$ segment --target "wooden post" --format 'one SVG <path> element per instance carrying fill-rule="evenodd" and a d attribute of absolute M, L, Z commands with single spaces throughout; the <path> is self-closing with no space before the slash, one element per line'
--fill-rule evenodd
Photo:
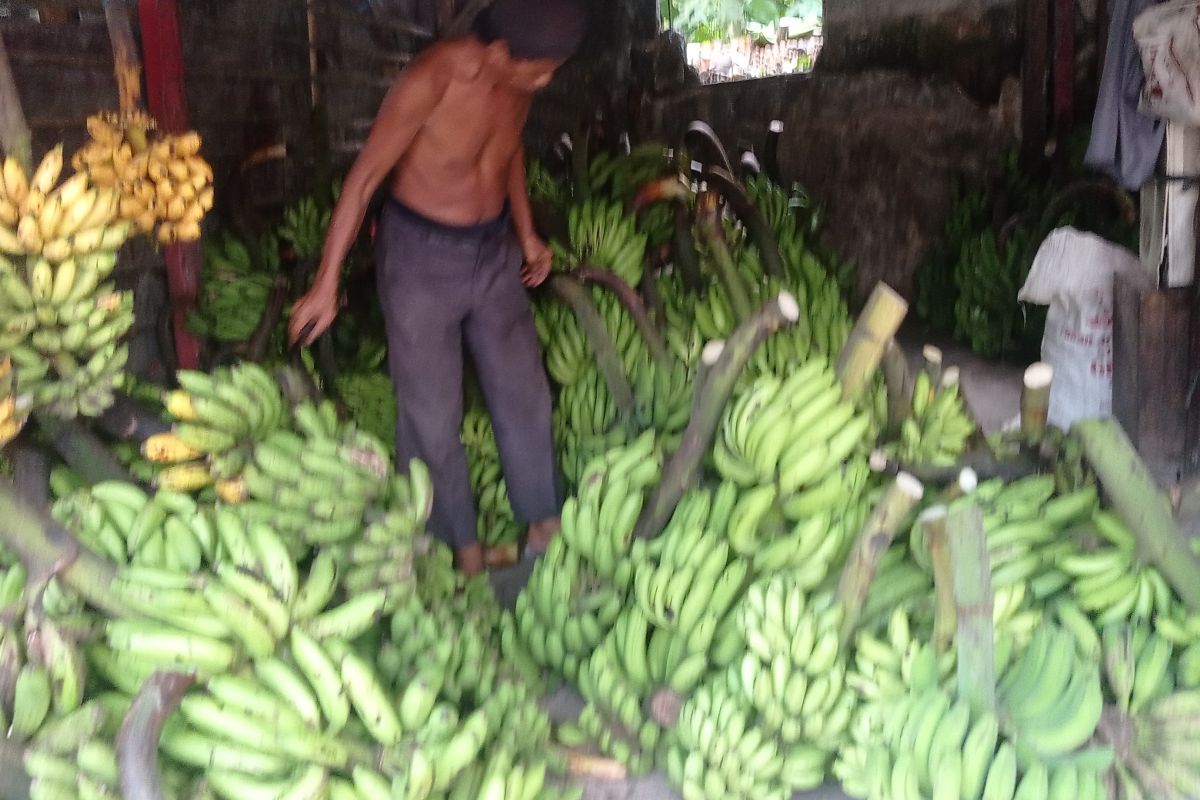
<path fill-rule="evenodd" d="M 1025 38 L 1022 68 L 1022 153 L 1027 158 L 1039 158 L 1042 154 L 1046 139 L 1048 102 L 1047 93 L 1047 83 L 1050 25 L 1050 0 L 1024 0 L 1025 16 L 1024 34 Z"/>
<path fill-rule="evenodd" d="M 163 132 L 180 133 L 189 129 L 186 100 L 182 50 L 176 0 L 139 0 L 139 16 L 146 69 L 148 105 Z M 165 256 L 177 362 L 180 369 L 196 369 L 199 365 L 200 341 L 187 327 L 187 319 L 196 306 L 202 265 L 200 242 L 173 244 L 165 248 Z"/>
<path fill-rule="evenodd" d="M 1055 138 L 1061 146 L 1070 131 L 1074 121 L 1075 45 L 1075 10 L 1076 0 L 1055 0 L 1054 15 L 1054 60 L 1053 64 L 1054 112 Z"/>
<path fill-rule="evenodd" d="M 6 154 L 14 158 L 29 172 L 32 165 L 32 146 L 31 135 L 16 86 L 2 35 L 0 35 L 0 146 Z"/>

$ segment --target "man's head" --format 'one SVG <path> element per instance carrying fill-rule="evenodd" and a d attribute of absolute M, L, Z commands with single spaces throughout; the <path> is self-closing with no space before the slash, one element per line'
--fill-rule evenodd
<path fill-rule="evenodd" d="M 502 62 L 508 73 L 508 83 L 518 89 L 533 92 L 548 84 L 554 72 L 578 47 L 586 28 L 587 14 L 582 0 L 495 0 L 479 17 L 476 28 L 478 37 L 493 48 L 495 57 Z"/>

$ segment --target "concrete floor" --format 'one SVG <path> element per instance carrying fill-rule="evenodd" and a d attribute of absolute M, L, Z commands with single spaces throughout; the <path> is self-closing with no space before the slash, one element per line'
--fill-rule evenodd
<path fill-rule="evenodd" d="M 925 338 L 920 332 L 905 330 L 899 338 L 914 367 L 920 364 L 922 345 L 932 343 L 942 348 L 945 366 L 956 365 L 960 368 L 963 393 L 971 411 L 984 430 L 990 433 L 999 429 L 1018 416 L 1021 379 L 1024 367 L 1019 365 L 999 365 L 982 360 L 961 345 Z M 585 800 L 677 800 L 680 796 L 661 773 L 655 773 L 645 777 L 616 781 L 590 779 L 583 782 Z M 532 565 L 523 563 L 506 569 L 494 571 L 491 576 L 499 599 L 510 607 L 528 577 Z M 565 689 L 546 699 L 547 711 L 555 721 L 573 719 L 582 707 L 581 699 L 575 692 Z M 796 795 L 796 800 L 847 800 L 847 796 L 834 783 L 817 790 Z"/>

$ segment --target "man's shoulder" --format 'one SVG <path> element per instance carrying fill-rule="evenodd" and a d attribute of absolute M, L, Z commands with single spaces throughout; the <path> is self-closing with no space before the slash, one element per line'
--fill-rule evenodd
<path fill-rule="evenodd" d="M 478 76 L 484 64 L 485 45 L 471 37 L 442 40 L 428 47 L 413 63 L 413 67 L 426 69 L 457 80 L 472 80 Z"/>

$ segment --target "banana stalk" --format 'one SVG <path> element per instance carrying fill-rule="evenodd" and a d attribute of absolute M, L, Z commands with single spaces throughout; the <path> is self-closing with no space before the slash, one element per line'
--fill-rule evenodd
<path fill-rule="evenodd" d="M 856 398 L 866 386 L 883 357 L 885 351 L 907 313 L 908 303 L 886 283 L 880 282 L 873 291 L 839 355 L 836 372 L 843 386 L 843 397 L 850 399 Z"/>
<path fill-rule="evenodd" d="M 96 427 L 103 432 L 121 441 L 130 441 L 139 444 L 151 436 L 170 430 L 170 425 L 164 421 L 159 414 L 123 393 L 116 393 L 113 404 L 102 414 L 94 419 Z"/>
<path fill-rule="evenodd" d="M 933 642 L 939 652 L 945 652 L 952 645 L 957 625 L 957 610 L 954 591 L 953 563 L 946 531 L 947 508 L 943 505 L 938 505 L 929 508 L 919 516 L 918 522 L 929 549 L 933 569 L 935 592 L 935 614 Z"/>
<path fill-rule="evenodd" d="M 0 541 L 13 551 L 25 566 L 30 576 L 47 577 L 54 574 L 90 604 L 111 615 L 127 615 L 132 612 L 109 589 L 115 574 L 113 565 L 79 545 L 69 533 L 47 515 L 19 499 L 11 482 L 0 481 L 0 518 L 6 521 L 0 528 Z"/>
<path fill-rule="evenodd" d="M 34 417 L 38 425 L 67 464 L 77 471 L 89 484 L 110 480 L 116 480 L 131 483 L 137 482 L 93 433 L 76 420 L 64 420 L 42 411 L 34 411 Z"/>
<path fill-rule="evenodd" d="M 26 503 L 37 508 L 47 507 L 49 500 L 49 481 L 50 467 L 48 455 L 32 441 L 27 432 L 8 445 L 5 452 L 12 466 L 14 482 L 18 496 Z"/>
<path fill-rule="evenodd" d="M 717 268 L 719 278 L 729 297 L 730 304 L 739 323 L 745 323 L 753 313 L 748 289 L 744 283 L 725 241 L 715 194 L 706 193 L 699 196 L 697 204 L 698 230 L 709 250 L 710 255 Z"/>
<path fill-rule="evenodd" d="M 630 314 L 651 355 L 659 365 L 668 366 L 671 358 L 661 334 L 651 321 L 641 297 L 630 285 L 619 276 L 609 270 L 599 269 L 587 264 L 583 264 L 574 270 L 574 275 L 584 283 L 594 283 L 602 285 L 613 292 Z"/>
<path fill-rule="evenodd" d="M 632 389 L 610 335 L 588 292 L 579 280 L 564 274 L 554 274 L 547 281 L 548 288 L 574 312 L 589 341 L 600 371 L 625 423 L 634 418 L 635 410 Z"/>
<path fill-rule="evenodd" d="M 883 356 L 883 365 L 888 405 L 888 439 L 898 434 L 904 421 L 911 414 L 911 389 L 908 384 L 908 367 L 906 358 L 900 346 L 893 339 L 888 343 Z"/>
<path fill-rule="evenodd" d="M 680 271 L 684 284 L 691 293 L 698 293 L 702 290 L 703 284 L 699 256 L 696 249 L 692 226 L 692 219 L 686 201 L 681 200 L 674 203 L 673 215 L 674 229 L 672 248 L 673 263 Z"/>
<path fill-rule="evenodd" d="M 1144 564 L 1156 566 L 1190 611 L 1200 611 L 1200 560 L 1191 550 L 1173 515 L 1170 500 L 1159 489 L 1119 423 L 1112 419 L 1080 421 L 1074 428 L 1083 446 L 1084 456 L 1092 467 L 1114 509 L 1134 534 L 1138 559 Z"/>
<path fill-rule="evenodd" d="M 946 525 L 953 566 L 957 629 L 957 680 L 958 696 L 967 700 L 978 711 L 995 709 L 995 673 L 993 603 L 990 562 L 981 511 L 972 498 L 967 496 L 950 504 Z"/>
<path fill-rule="evenodd" d="M 707 368 L 705 376 L 697 379 L 694 406 L 690 420 L 671 459 L 664 467 L 662 480 L 645 505 L 635 528 L 635 536 L 642 538 L 655 538 L 662 532 L 686 490 L 696 483 L 704 457 L 710 452 L 713 437 L 738 379 L 757 348 L 769 335 L 788 325 L 794 324 L 799 316 L 799 307 L 794 297 L 784 291 L 768 302 L 752 317 L 738 327 L 720 349 L 706 346 L 703 358 Z"/>
<path fill-rule="evenodd" d="M 287 305 L 289 290 L 289 282 L 286 276 L 281 274 L 276 277 L 261 318 L 256 328 L 246 343 L 244 360 L 260 363 L 265 358 L 272 334 Z"/>
<path fill-rule="evenodd" d="M 0 148 L 13 157 L 28 171 L 32 165 L 32 136 L 21 104 L 4 42 L 0 39 Z"/>
<path fill-rule="evenodd" d="M 870 586 L 875 576 L 880 559 L 890 546 L 896 534 L 924 493 L 923 485 L 910 474 L 901 472 L 896 477 L 876 506 L 859 533 L 840 576 L 837 594 L 843 609 L 841 640 L 844 646 L 849 643 L 858 625 Z"/>
<path fill-rule="evenodd" d="M 1039 442 L 1046 430 L 1049 400 L 1053 377 L 1053 368 L 1042 362 L 1036 362 L 1026 369 L 1023 376 L 1023 387 L 1020 399 L 1020 423 L 1022 435 L 1029 443 Z"/>
<path fill-rule="evenodd" d="M 785 273 L 779 245 L 774 233 L 762 213 L 746 192 L 742 184 L 726 169 L 718 167 L 710 167 L 703 172 L 705 178 L 727 202 L 746 229 L 751 239 L 758 248 L 764 271 L 768 276 L 783 279 Z"/>
<path fill-rule="evenodd" d="M 121 726 L 116 742 L 119 770 L 119 784 L 122 796 L 131 800 L 166 800 L 158 761 L 159 741 L 164 723 L 177 708 L 185 692 L 195 683 L 195 676 L 176 672 L 157 672 L 147 680 L 135 698 Z"/>

